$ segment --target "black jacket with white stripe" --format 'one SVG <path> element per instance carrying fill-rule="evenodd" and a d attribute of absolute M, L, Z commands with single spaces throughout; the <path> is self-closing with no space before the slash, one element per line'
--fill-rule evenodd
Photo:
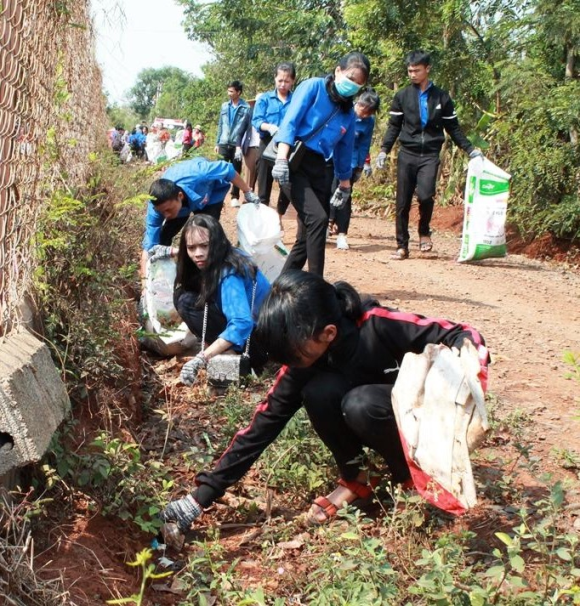
<path fill-rule="evenodd" d="M 447 91 L 431 85 L 428 90 L 428 121 L 424 128 L 421 122 L 419 102 L 419 88 L 415 85 L 409 85 L 396 93 L 391 104 L 389 125 L 381 146 L 381 150 L 389 154 L 398 137 L 402 149 L 406 152 L 417 155 L 435 156 L 439 154 L 445 138 L 444 130 L 448 133 L 456 145 L 469 154 L 475 148 L 461 131 L 452 99 Z"/>

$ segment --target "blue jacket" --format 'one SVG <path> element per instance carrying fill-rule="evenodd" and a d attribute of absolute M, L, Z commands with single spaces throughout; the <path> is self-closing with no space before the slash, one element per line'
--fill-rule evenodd
<path fill-rule="evenodd" d="M 225 317 L 227 322 L 226 327 L 219 337 L 231 342 L 236 350 L 242 351 L 248 338 L 256 323 L 259 311 L 263 302 L 270 290 L 270 284 L 262 272 L 258 269 L 256 293 L 253 311 L 250 315 L 253 285 L 253 279 L 249 276 L 242 276 L 231 271 L 229 273 L 225 272 L 219 284 L 216 300 L 216 304 Z"/>
<path fill-rule="evenodd" d="M 217 145 L 229 145 L 240 146 L 243 138 L 251 123 L 252 109 L 246 101 L 240 98 L 237 107 L 234 109 L 231 100 L 223 103 L 220 110 L 220 114 L 218 122 L 217 141 Z M 230 125 L 230 107 L 233 111 L 233 119 Z"/>
<path fill-rule="evenodd" d="M 370 150 L 375 123 L 375 116 L 371 116 L 366 118 L 356 118 L 355 123 L 355 139 L 351 165 L 353 169 L 359 167 L 363 167 Z"/>
<path fill-rule="evenodd" d="M 257 101 L 254 108 L 252 120 L 252 124 L 259 133 L 261 138 L 269 137 L 269 133 L 261 130 L 260 128 L 263 123 L 273 124 L 279 126 L 286 114 L 292 97 L 292 92 L 289 93 L 285 102 L 279 99 L 276 88 L 261 95 Z"/>
<path fill-rule="evenodd" d="M 187 217 L 193 212 L 200 210 L 205 206 L 222 202 L 229 191 L 231 181 L 235 178 L 236 172 L 232 164 L 224 161 L 209 161 L 202 157 L 196 157 L 189 160 L 178 162 L 165 171 L 161 178 L 172 180 L 185 192 L 185 199 L 177 217 Z M 145 232 L 142 244 L 143 250 L 148 250 L 160 242 L 161 229 L 165 219 L 161 213 L 156 210 L 151 200 L 148 205 L 145 223 Z"/>
<path fill-rule="evenodd" d="M 274 137 L 275 141 L 293 145 L 297 139 L 302 140 L 306 146 L 322 156 L 327 160 L 333 157 L 336 177 L 340 180 L 349 180 L 352 174 L 351 161 L 354 143 L 354 130 L 355 114 L 353 109 L 345 113 L 330 98 L 326 90 L 325 78 L 311 78 L 302 82 L 295 91 L 288 109 L 279 130 Z"/>
<path fill-rule="evenodd" d="M 146 137 L 142 132 L 137 132 L 137 133 L 129 135 L 127 142 L 132 147 L 141 148 L 145 146 L 146 141 Z"/>

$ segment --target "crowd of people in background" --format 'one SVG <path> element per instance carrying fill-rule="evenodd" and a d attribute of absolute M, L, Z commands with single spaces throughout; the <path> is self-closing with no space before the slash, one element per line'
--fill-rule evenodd
<path fill-rule="evenodd" d="M 297 237 L 284 269 L 301 268 L 308 262 L 309 270 L 323 275 L 325 241 L 335 236 L 337 249 L 349 250 L 347 237 L 352 211 L 352 188 L 362 175 L 369 177 L 372 172 L 370 150 L 380 98 L 367 84 L 370 67 L 363 54 L 354 52 L 347 54 L 327 77 L 307 79 L 293 92 L 297 76 L 294 63 L 280 62 L 274 69 L 274 88 L 246 101 L 243 97 L 244 84 L 238 79 L 229 81 L 226 87 L 228 98 L 220 107 L 214 151 L 222 161 L 229 163 L 259 197 L 262 204 L 269 205 L 274 181 L 279 183 L 277 210 L 281 218 L 292 203 L 298 217 Z M 461 132 L 451 97 L 428 80 L 431 64 L 429 53 L 419 50 L 408 54 L 406 62 L 411 84 L 397 93 L 391 103 L 389 124 L 375 166 L 381 169 L 396 140 L 400 142 L 398 161 L 396 214 L 397 250 L 390 258 L 404 261 L 409 255 L 409 211 L 413 194 L 417 194 L 419 201 L 419 252 L 428 254 L 433 248 L 430 225 L 440 153 L 445 131 L 471 158 L 482 155 Z M 182 120 L 173 130 L 157 118 L 150 127 L 138 124 L 128 133 L 120 125 L 109 132 L 110 146 L 123 162 L 142 160 L 155 164 L 187 155 L 204 144 L 205 136 L 201 125 Z M 235 208 L 240 206 L 240 189 L 232 182 L 229 203 Z M 274 140 L 278 156 L 268 158 L 265 153 Z M 294 149 L 297 143 L 304 160 L 297 164 Z"/>
<path fill-rule="evenodd" d="M 153 123 L 150 128 L 146 125 L 138 124 L 129 132 L 123 126 L 118 125 L 108 131 L 108 136 L 110 148 L 119 158 L 121 162 L 126 163 L 136 160 L 144 161 L 155 164 L 187 155 L 191 150 L 201 147 L 205 140 L 205 134 L 200 124 L 194 126 L 188 121 L 183 121 L 184 127 L 170 128 L 162 121 Z"/>

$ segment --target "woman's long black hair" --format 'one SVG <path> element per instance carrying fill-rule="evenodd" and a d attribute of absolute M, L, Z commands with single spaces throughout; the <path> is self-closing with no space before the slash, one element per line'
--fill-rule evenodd
<path fill-rule="evenodd" d="M 352 286 L 345 282 L 338 282 L 333 285 L 327 282 L 321 276 L 298 270 L 290 270 L 285 272 L 273 283 L 271 291 L 261 306 L 255 333 L 256 339 L 267 352 L 270 360 L 289 365 L 296 363 L 308 339 L 316 339 L 327 325 L 335 325 L 340 330 L 341 322 L 345 317 L 356 322 L 362 314 L 362 305 L 360 296 Z"/>
<path fill-rule="evenodd" d="M 181 292 L 188 291 L 199 293 L 197 304 L 200 309 L 206 302 L 213 301 L 224 271 L 230 270 L 242 276 L 249 276 L 254 280 L 257 269 L 250 259 L 234 248 L 228 239 L 220 222 L 207 214 L 198 214 L 189 218 L 182 231 L 179 244 L 176 278 L 174 288 L 174 302 L 178 299 Z M 187 252 L 187 235 L 197 228 L 206 228 L 209 233 L 208 263 L 202 272 L 190 258 Z"/>

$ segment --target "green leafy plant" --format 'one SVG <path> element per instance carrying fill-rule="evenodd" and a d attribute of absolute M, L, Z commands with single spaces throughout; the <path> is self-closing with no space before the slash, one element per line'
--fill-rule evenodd
<path fill-rule="evenodd" d="M 305 597 L 309 603 L 315 603 L 321 606 L 328 606 L 356 604 L 366 604 L 370 606 L 379 606 L 390 603 L 394 603 L 398 593 L 396 584 L 399 575 L 391 563 L 389 551 L 381 538 L 370 536 L 363 529 L 364 519 L 360 512 L 347 507 L 342 513 L 348 524 L 346 531 L 343 526 L 330 526 L 320 529 L 318 537 L 324 541 L 324 550 L 318 557 L 318 566 L 311 573 L 305 589 Z"/>
<path fill-rule="evenodd" d="M 162 524 L 157 515 L 160 510 L 158 503 L 167 500 L 174 485 L 163 464 L 155 459 L 143 461 L 140 448 L 137 444 L 110 437 L 107 433 L 103 432 L 81 451 L 74 451 L 69 448 L 70 443 L 57 434 L 53 439 L 49 452 L 48 462 L 42 467 L 49 489 L 60 481 L 70 489 L 70 485 L 87 493 L 99 503 L 104 514 L 117 516 L 123 520 L 132 520 L 143 532 L 156 533 Z"/>

